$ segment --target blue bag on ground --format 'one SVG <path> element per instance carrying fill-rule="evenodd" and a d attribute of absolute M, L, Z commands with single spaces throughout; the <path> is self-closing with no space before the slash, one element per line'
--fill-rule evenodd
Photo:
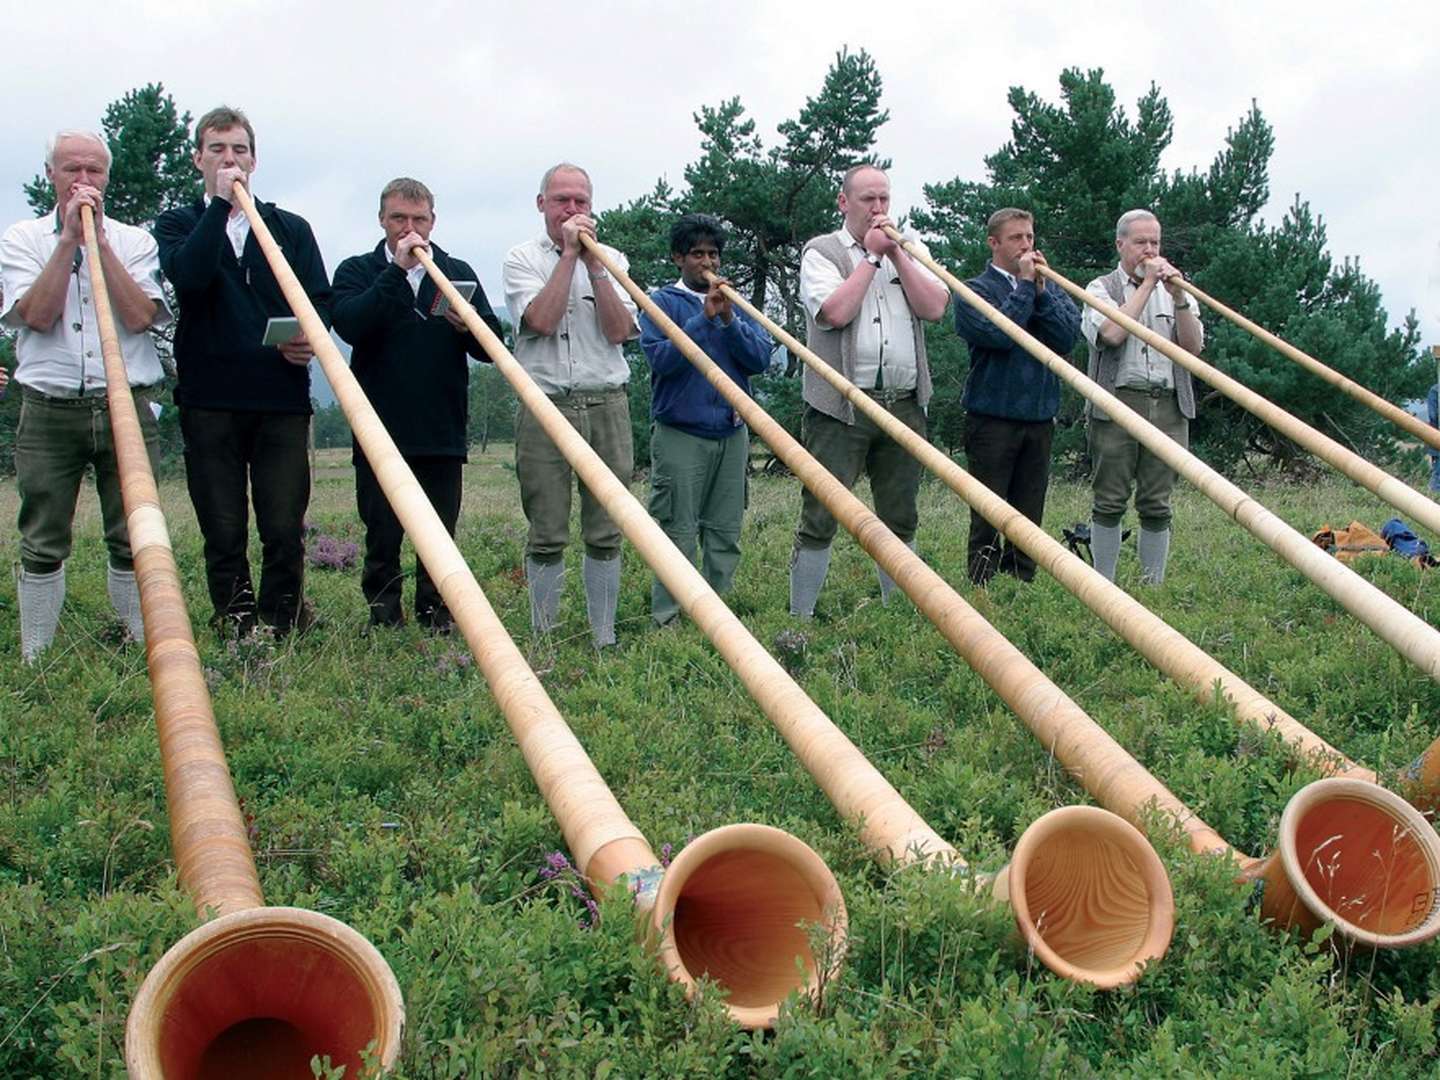
<path fill-rule="evenodd" d="M 1417 537 L 1400 518 L 1391 518 L 1382 525 L 1380 535 L 1394 551 L 1422 566 L 1435 566 L 1435 561 L 1430 555 L 1427 543 Z"/>

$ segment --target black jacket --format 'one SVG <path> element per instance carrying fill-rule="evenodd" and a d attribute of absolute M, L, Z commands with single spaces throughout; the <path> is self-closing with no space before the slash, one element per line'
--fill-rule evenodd
<path fill-rule="evenodd" d="M 468 356 L 487 359 L 474 335 L 459 332 L 441 315 L 432 315 L 440 295 L 428 273 L 421 280 L 418 295 L 412 291 L 404 270 L 387 259 L 383 239 L 372 252 L 343 260 L 334 275 L 333 308 L 335 330 L 352 346 L 351 369 L 401 453 L 412 457 L 467 457 Z M 430 248 L 437 266 L 451 281 L 477 281 L 477 289 L 469 302 L 498 336 L 502 331 L 472 268 L 431 243 Z"/>
<path fill-rule="evenodd" d="M 308 414 L 311 410 L 308 368 L 288 363 L 275 347 L 261 346 L 267 319 L 293 315 L 253 234 L 247 238 L 241 259 L 236 259 L 225 227 L 231 203 L 216 196 L 207 208 L 203 200 L 162 213 L 154 227 L 162 271 L 178 292 L 179 312 L 174 348 L 178 374 L 176 401 L 181 405 L 215 409 Z M 301 217 L 259 201 L 258 211 L 327 327 L 330 320 L 330 286 L 320 253 L 309 225 Z"/>

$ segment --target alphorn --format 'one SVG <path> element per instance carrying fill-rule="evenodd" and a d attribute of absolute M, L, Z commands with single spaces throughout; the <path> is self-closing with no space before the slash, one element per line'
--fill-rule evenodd
<path fill-rule="evenodd" d="M 1165 813 L 1183 832 L 1196 853 L 1228 852 L 1246 877 L 1266 880 L 1260 912 L 1279 926 L 1297 926 L 1307 932 L 1326 922 L 1348 939 L 1373 947 L 1398 948 L 1418 944 L 1440 932 L 1440 840 L 1419 813 L 1397 796 L 1371 784 L 1336 778 L 1317 781 L 1298 792 L 1290 806 L 1302 808 L 1282 819 L 1280 846 L 1267 860 L 1239 854 L 1130 755 L 910 549 L 711 360 L 608 258 L 605 267 L 803 483 L 807 485 L 974 669 L 1057 758 L 1106 808 L 1138 825 L 1150 807 Z M 1328 849 L 1326 865 L 1316 865 L 1306 844 L 1321 829 Z M 824 363 L 803 347 L 797 354 L 809 362 Z M 1330 858 L 1347 876 L 1331 873 Z M 1417 896 L 1424 897 L 1425 905 L 1416 911 Z"/>
<path fill-rule="evenodd" d="M 664 871 L 649 844 L 625 813 L 509 635 L 415 477 L 361 389 L 242 185 L 235 185 L 234 198 L 248 216 L 257 241 L 315 353 L 360 446 L 483 673 L 534 778 L 563 833 L 578 870 L 598 895 L 620 881 L 631 889 L 638 915 L 668 974 L 693 994 L 705 975 L 728 990 L 727 1009 L 747 1029 L 772 1025 L 784 1000 L 793 990 L 813 994 L 842 956 L 847 917 L 839 886 L 823 861 L 804 842 L 781 830 L 758 824 L 738 824 L 712 830 L 686 845 Z M 806 926 L 821 926 L 827 947 L 816 957 L 808 938 Z M 417 252 L 434 274 L 428 253 Z"/>
<path fill-rule="evenodd" d="M 365 1049 L 385 1068 L 393 1063 L 400 1048 L 404 1011 L 398 983 L 379 951 L 352 928 L 326 915 L 298 908 L 265 906 L 247 833 L 221 743 L 117 335 L 91 208 L 80 208 L 107 386 L 107 402 L 139 594 L 169 812 L 172 847 L 179 877 L 205 922 L 170 948 L 143 981 L 127 1020 L 125 1058 L 129 1075 L 137 1080 L 193 1080 L 257 1076 L 309 1078 L 311 1055 L 323 1055 L 357 1073 Z"/>
<path fill-rule="evenodd" d="M 1188 280 L 1180 279 L 1182 288 L 1233 324 L 1243 329 L 1284 356 L 1376 412 L 1392 423 L 1419 438 L 1435 450 L 1440 451 L 1440 430 L 1432 427 L 1410 413 L 1313 357 L 1219 301 Z"/>
<path fill-rule="evenodd" d="M 1228 375 L 1104 301 L 1045 265 L 1036 265 L 1037 272 L 1166 356 L 1286 437 L 1317 456 L 1347 477 L 1432 531 L 1440 534 L 1440 506 L 1426 496 Z"/>
<path fill-rule="evenodd" d="M 971 507 L 1031 557 L 1155 667 L 1208 703 L 1216 686 L 1235 709 L 1237 720 L 1250 722 L 1262 730 L 1273 731 L 1296 749 L 1298 755 L 1330 775 L 1377 783 L 1377 775 L 1340 752 L 1057 541 L 848 380 L 729 285 L 722 285 L 723 293 L 771 332 L 786 348 L 940 478 Z M 1415 762 L 1400 773 L 1394 786 L 1417 808 L 1428 812 L 1440 804 L 1440 742 L 1439 738 Z"/>
<path fill-rule="evenodd" d="M 943 279 L 960 299 L 977 309 L 1023 349 L 1086 398 L 1237 522 L 1344 607 L 1425 674 L 1440 682 L 1440 632 L 1317 546 L 1203 461 L 1161 432 L 1063 358 L 1020 328 L 927 254 L 887 226 L 886 231 L 914 257 Z"/>
<path fill-rule="evenodd" d="M 432 277 L 571 467 L 687 614 L 706 635 L 845 821 L 859 823 L 862 842 L 879 861 L 893 864 L 942 863 L 957 872 L 967 869 L 955 850 L 932 829 L 751 634 L 636 499 L 564 417 L 424 252 L 417 252 Z M 1021 936 L 1044 964 L 1063 976 L 1107 988 L 1135 980 L 1146 962 L 1162 955 L 1173 931 L 1173 898 L 1163 866 L 1140 832 L 1119 818 L 1092 807 L 1068 807 L 1053 811 L 1035 822 L 1017 844 L 1009 867 L 988 883 L 998 898 L 1010 900 Z"/>

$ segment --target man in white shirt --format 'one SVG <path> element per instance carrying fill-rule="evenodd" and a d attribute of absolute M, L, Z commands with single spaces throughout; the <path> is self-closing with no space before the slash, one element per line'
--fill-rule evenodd
<path fill-rule="evenodd" d="M 1088 404 L 1090 453 L 1093 460 L 1091 545 L 1096 569 L 1113 581 L 1122 537 L 1121 524 L 1132 490 L 1141 528 L 1138 543 L 1142 584 L 1162 584 L 1170 550 L 1174 471 L 1135 440 L 1101 410 Z M 1161 225 L 1151 211 L 1139 209 L 1122 214 L 1116 225 L 1116 247 L 1121 261 L 1115 270 L 1091 281 L 1086 291 L 1190 352 L 1199 354 L 1205 337 L 1194 306 L 1182 288 L 1183 276 L 1161 254 Z M 1188 446 L 1188 421 L 1195 417 L 1195 397 L 1190 373 L 1088 305 L 1080 326 L 1090 346 L 1088 376 L 1182 446 Z"/>
<path fill-rule="evenodd" d="M 926 435 L 926 407 L 932 391 L 921 322 L 942 319 L 949 304 L 949 289 L 883 231 L 889 224 L 890 185 L 886 173 L 872 165 L 857 165 L 846 173 L 837 202 L 844 221 L 840 230 L 809 240 L 802 253 L 800 291 L 807 315 L 807 346 L 918 434 Z M 919 462 L 807 366 L 803 379 L 805 448 L 850 489 L 863 471 L 869 473 L 877 517 L 913 550 L 918 518 L 916 505 L 920 472 Z M 795 616 L 810 618 L 826 576 L 837 522 L 820 501 L 806 488 L 791 562 L 790 611 Z M 877 567 L 883 603 L 895 586 Z"/>
<path fill-rule="evenodd" d="M 112 156 L 102 137 L 89 132 L 61 131 L 51 141 L 44 166 L 55 191 L 55 214 L 15 224 L 0 239 L 0 292 L 5 300 L 0 322 L 18 330 L 16 380 L 23 398 L 15 445 L 21 557 L 19 588 L 22 657 L 30 663 L 53 641 L 65 593 L 65 562 L 71 551 L 73 515 L 86 466 L 94 467 L 108 553 L 107 592 L 131 637 L 143 641 L 143 628 L 110 428 L 103 359 L 80 208 L 88 205 L 95 214 L 100 255 L 121 349 L 153 469 L 157 467 L 157 433 L 151 403 L 164 374 L 149 329 L 170 319 L 160 284 L 156 244 L 146 231 L 106 217 L 102 207 Z"/>
<path fill-rule="evenodd" d="M 514 356 L 617 476 L 627 486 L 633 472 L 633 449 L 627 393 L 629 366 L 623 354 L 622 343 L 638 335 L 635 304 L 581 243 L 581 235 L 595 239 L 595 222 L 590 215 L 593 192 L 589 175 L 577 165 L 562 162 L 545 172 L 535 203 L 546 224 L 543 234 L 511 249 L 503 265 L 503 286 L 516 333 Z M 526 572 L 530 592 L 532 629 L 546 634 L 557 622 L 562 585 L 564 549 L 569 539 L 572 469 L 523 405 L 516 421 L 516 466 L 529 532 L 526 549 Z M 582 538 L 585 546 L 582 574 L 593 641 L 600 648 L 616 644 L 614 625 L 620 580 L 621 533 L 594 497 L 580 484 Z M 603 246 L 607 256 L 628 270 L 624 254 Z"/>

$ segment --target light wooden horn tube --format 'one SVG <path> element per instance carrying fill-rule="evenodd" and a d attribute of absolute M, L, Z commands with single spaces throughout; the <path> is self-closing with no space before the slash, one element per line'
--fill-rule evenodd
<path fill-rule="evenodd" d="M 687 845 L 663 872 L 649 844 L 623 810 L 500 621 L 453 540 L 360 387 L 245 190 L 237 184 L 233 197 L 249 217 L 253 232 L 392 507 L 448 606 L 514 735 L 536 784 L 561 828 L 577 868 L 598 895 L 617 882 L 626 882 L 634 893 L 637 912 L 668 974 L 693 993 L 705 975 L 728 990 L 727 1008 L 736 1022 L 748 1028 L 772 1026 L 784 999 L 794 991 L 813 994 L 842 958 L 848 917 L 838 884 L 821 858 L 797 837 L 761 824 L 737 824 L 710 831 Z M 449 298 L 471 326 L 489 330 L 447 281 Z M 805 924 L 822 927 L 828 944 L 820 957 L 813 952 Z M 415 251 L 433 275 L 439 273 L 425 250 Z"/>
<path fill-rule="evenodd" d="M 323 1053 L 357 1073 L 366 1047 L 387 1068 L 398 1054 L 405 1012 L 397 982 L 373 944 L 337 919 L 302 909 L 266 906 L 216 724 L 116 331 L 92 210 L 82 207 L 82 221 L 105 368 L 109 414 L 141 606 L 176 866 L 201 918 L 217 914 L 168 950 L 148 975 L 131 1006 L 126 1031 L 126 1069 L 138 1080 L 192 1080 L 249 1076 L 310 1077 L 310 1056 Z"/>
<path fill-rule="evenodd" d="M 1349 611 L 1425 674 L 1440 681 L 1440 632 L 1320 548 L 1227 479 L 1157 429 L 1067 361 L 1010 320 L 932 258 L 887 228 L 910 254 L 942 278 L 961 299 L 980 312 L 1032 356 L 1092 403 L 1101 407 L 1109 417 L 1241 525 Z"/>
<path fill-rule="evenodd" d="M 1102 301 L 1047 266 L 1039 265 L 1037 272 L 1166 356 L 1288 438 L 1433 532 L 1440 533 L 1440 505 L 1231 377 L 1121 311 L 1112 304 Z"/>
<path fill-rule="evenodd" d="M 1081 779 L 1100 781 L 1090 789 L 1105 802 L 1128 784 L 1143 787 L 1143 795 L 1126 809 L 1132 817 L 1142 800 L 1156 799 L 1199 835 L 1197 847 L 1223 846 L 1223 842 L 1135 765 L 1082 711 L 1054 688 L 1017 650 L 956 594 L 718 367 L 598 245 L 583 240 L 609 272 L 756 432 L 886 569 L 964 657 Z M 1051 812 L 1032 824 L 1018 842 L 1013 860 L 993 881 L 995 896 L 1012 904 L 1021 936 L 1050 969 L 1065 977 L 1109 988 L 1132 981 L 1168 948 L 1174 921 L 1173 895 L 1162 863 L 1137 827 L 1096 807 L 1067 807 Z M 872 846 L 892 853 L 905 850 L 908 840 L 871 837 Z M 666 563 L 678 560 L 696 577 L 694 568 L 666 541 Z M 747 631 L 748 651 L 774 663 Z M 756 662 L 742 656 L 737 673 Z M 837 810 L 850 817 L 850 809 L 836 801 Z M 851 767 L 875 771 L 868 761 Z"/>
<path fill-rule="evenodd" d="M 1214 298 L 1188 280 L 1182 280 L 1181 287 L 1233 324 L 1243 329 L 1284 356 L 1376 412 L 1392 423 L 1419 438 L 1435 450 L 1440 450 L 1440 431 L 1391 402 L 1313 357 Z"/>
<path fill-rule="evenodd" d="M 1244 877 L 1268 882 L 1260 905 L 1261 915 L 1283 926 L 1312 927 L 1328 921 L 1345 939 L 1374 948 L 1407 948 L 1440 934 L 1440 839 L 1416 808 L 1396 794 L 1365 780 L 1347 776 L 1317 780 L 1294 795 L 1286 811 L 1276 852 L 1259 860 L 1228 848 Z M 1324 553 L 1148 423 L 990 305 L 945 268 L 888 227 L 886 231 L 913 256 L 942 278 L 961 299 L 975 307 L 1032 355 L 1104 410 L 1140 441 L 1202 489 L 1260 538 L 1293 536 L 1302 548 L 1337 568 L 1385 601 L 1390 599 Z M 1308 876 L 1319 872 L 1313 853 L 1302 845 L 1321 830 L 1332 865 L 1352 868 L 1319 889 Z M 1228 490 L 1236 496 L 1223 503 L 1214 493 Z M 1186 827 L 1193 847 L 1201 834 Z M 1373 876 L 1374 866 L 1384 866 L 1382 878 Z M 1158 809 L 1175 811 L 1157 802 Z"/>

